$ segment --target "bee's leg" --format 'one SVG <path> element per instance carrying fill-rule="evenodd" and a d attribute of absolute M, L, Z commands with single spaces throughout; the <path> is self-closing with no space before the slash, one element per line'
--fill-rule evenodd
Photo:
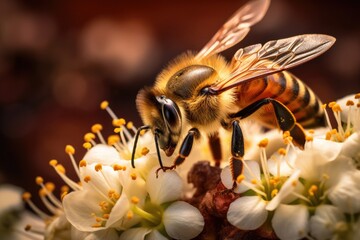
<path fill-rule="evenodd" d="M 215 166 L 220 167 L 220 163 L 222 159 L 222 155 L 221 142 L 219 136 L 219 132 L 216 132 L 216 133 L 209 135 L 208 136 L 209 144 L 212 155 L 213 158 L 215 162 Z"/>
<path fill-rule="evenodd" d="M 230 115 L 231 118 L 241 118 L 239 119 L 245 118 L 251 115 L 260 109 L 267 106 L 271 104 L 274 112 L 277 124 L 280 129 L 284 131 L 290 131 L 294 140 L 293 142 L 301 148 L 302 148 L 305 143 L 305 134 L 302 127 L 297 123 L 295 118 L 291 111 L 283 104 L 275 99 L 269 98 L 265 98 L 257 101 L 249 105 L 238 112 Z"/>
<path fill-rule="evenodd" d="M 243 173 L 243 166 L 244 146 L 244 141 L 242 131 L 239 124 L 238 120 L 234 120 L 232 123 L 232 130 L 231 149 L 231 153 L 232 157 L 230 159 L 230 168 L 232 176 L 233 182 L 233 188 L 237 187 L 236 186 L 236 179 L 237 179 L 239 175 Z"/>
<path fill-rule="evenodd" d="M 184 139 L 180 148 L 179 153 L 175 160 L 173 165 L 168 167 L 166 166 L 160 167 L 156 172 L 156 176 L 158 175 L 158 171 L 161 170 L 165 171 L 167 170 L 171 170 L 175 168 L 182 163 L 183 163 L 186 158 L 187 157 L 188 157 L 192 149 L 194 138 L 198 138 L 200 135 L 199 129 L 193 128 L 189 130 L 185 138 Z"/>

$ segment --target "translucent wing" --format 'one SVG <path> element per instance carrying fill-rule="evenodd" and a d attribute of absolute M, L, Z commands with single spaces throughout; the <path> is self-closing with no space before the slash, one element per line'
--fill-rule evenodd
<path fill-rule="evenodd" d="M 217 82 L 215 85 L 211 86 L 211 91 L 214 93 L 219 93 L 229 89 L 245 81 L 261 77 L 285 70 L 303 63 L 316 57 L 323 53 L 331 47 L 335 41 L 335 38 L 327 35 L 315 34 L 306 34 L 278 40 L 269 41 L 263 45 L 259 44 L 249 46 L 238 50 L 235 54 L 230 65 L 232 69 L 231 78 Z"/>
<path fill-rule="evenodd" d="M 201 59 L 208 56 L 218 53 L 227 49 L 233 46 L 242 40 L 246 36 L 250 29 L 250 27 L 260 21 L 264 16 L 270 4 L 270 0 L 252 0 L 241 8 L 224 24 L 207 44 L 203 48 L 196 56 L 196 59 Z"/>

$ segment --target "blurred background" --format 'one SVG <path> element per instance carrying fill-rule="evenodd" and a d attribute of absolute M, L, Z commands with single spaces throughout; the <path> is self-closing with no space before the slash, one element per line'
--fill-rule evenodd
<path fill-rule="evenodd" d="M 195 2 L 190 0 L 174 1 L 146 1 L 66 0 L 57 1 L 7 0 L 0 0 L 0 183 L 12 183 L 32 192 L 37 192 L 34 178 L 39 175 L 44 177 L 46 181 L 61 182 L 47 162 L 51 159 L 57 159 L 69 170 L 68 175 L 76 177 L 64 149 L 66 144 L 72 144 L 76 149 L 75 157 L 79 162 L 85 152 L 82 146 L 84 135 L 94 123 L 103 123 L 105 136 L 112 132 L 110 117 L 99 108 L 99 103 L 105 99 L 109 101 L 112 108 L 119 116 L 134 121 L 137 126 L 142 124 L 135 106 L 136 92 L 145 85 L 151 85 L 157 74 L 170 60 L 186 50 L 199 50 L 234 12 L 247 1 L 242 0 L 232 1 L 222 1 L 212 0 Z M 305 33 L 322 33 L 331 35 L 337 38 L 335 45 L 327 52 L 318 58 L 291 70 L 314 90 L 324 102 L 331 101 L 348 94 L 360 91 L 360 1 L 352 1 L 274 0 L 264 19 L 253 27 L 249 35 L 237 46 L 223 53 L 229 60 L 237 48 Z"/>

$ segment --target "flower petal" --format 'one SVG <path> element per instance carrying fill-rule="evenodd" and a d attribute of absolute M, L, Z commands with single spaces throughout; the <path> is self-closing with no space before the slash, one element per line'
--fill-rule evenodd
<path fill-rule="evenodd" d="M 81 232 L 74 228 L 72 228 L 71 231 L 71 239 L 75 239 L 92 240 L 100 240 L 104 239 L 109 240 L 118 240 L 119 238 L 118 234 L 116 230 L 112 228 L 99 231 L 95 232 Z M 65 238 L 68 239 L 70 238 Z"/>
<path fill-rule="evenodd" d="M 156 169 L 154 167 L 150 172 L 147 179 L 146 184 L 146 188 L 150 196 L 151 202 L 155 204 L 160 205 L 166 202 L 174 201 L 180 198 L 182 193 L 182 180 L 176 171 L 165 171 L 167 172 L 160 171 L 157 178 L 155 173 Z"/>
<path fill-rule="evenodd" d="M 289 205 L 281 204 L 275 211 L 274 215 L 272 219 L 272 225 L 275 232 L 277 236 L 281 239 L 302 239 L 307 235 L 308 231 L 308 225 L 309 213 L 306 206 L 302 205 Z"/>
<path fill-rule="evenodd" d="M 244 171 L 245 181 L 246 179 L 249 183 L 250 181 L 256 179 L 254 180 L 260 181 L 261 180 L 259 164 L 255 161 L 249 160 L 245 160 L 245 164 L 249 167 L 248 168 L 244 166 Z M 233 180 L 229 165 L 221 171 L 221 178 L 222 182 L 226 188 L 231 189 L 232 189 L 233 185 Z M 244 185 L 244 184 L 239 183 L 241 184 L 237 184 L 236 188 L 233 191 L 237 193 L 242 193 L 250 189 L 249 188 L 249 187 Z"/>
<path fill-rule="evenodd" d="M 163 216 L 163 221 L 167 234 L 171 237 L 177 239 L 191 239 L 195 237 L 201 233 L 203 229 L 204 225 L 204 221 L 203 217 L 198 209 L 187 203 L 182 201 L 177 201 L 172 204 L 164 211 Z"/>
<path fill-rule="evenodd" d="M 162 235 L 159 231 L 155 230 L 151 231 L 146 237 L 146 240 L 168 240 L 168 238 Z"/>
<path fill-rule="evenodd" d="M 341 209 L 343 212 L 353 214 L 360 212 L 360 203 L 359 199 L 360 193 L 360 184 L 359 186 L 360 178 L 360 173 L 357 169 L 353 171 L 350 171 L 343 173 L 340 179 L 336 185 L 329 190 L 328 196 L 332 203 Z"/>
<path fill-rule="evenodd" d="M 270 201 L 266 207 L 266 210 L 271 211 L 275 210 L 276 206 L 277 208 L 279 204 L 283 202 L 283 200 L 287 197 L 293 192 L 295 191 L 296 186 L 300 184 L 300 182 L 298 181 L 301 171 L 298 169 L 296 169 L 292 175 L 288 178 L 282 186 L 280 190 L 276 196 Z"/>
<path fill-rule="evenodd" d="M 227 216 L 228 221 L 233 225 L 242 230 L 254 230 L 261 226 L 265 221 L 269 213 L 265 210 L 266 204 L 260 197 L 256 196 L 245 196 L 237 199 L 230 204 Z"/>
<path fill-rule="evenodd" d="M 113 147 L 103 144 L 98 144 L 94 146 L 85 154 L 85 155 L 83 159 L 89 164 L 94 163 L 99 163 L 105 165 L 110 165 L 119 161 L 120 161 L 120 159 L 118 151 Z"/>
<path fill-rule="evenodd" d="M 141 240 L 145 239 L 146 235 L 150 233 L 153 230 L 146 228 L 142 227 L 138 227 L 136 228 L 132 228 L 128 229 L 121 234 L 119 240 L 131 240 L 129 239 L 137 240 Z"/>
<path fill-rule="evenodd" d="M 331 205 L 321 205 L 316 208 L 315 214 L 311 217 L 310 222 L 310 232 L 312 236 L 319 240 L 334 239 L 336 239 L 335 235 L 334 237 L 334 232 L 341 222 L 345 223 L 345 217 L 343 213 L 336 207 Z"/>

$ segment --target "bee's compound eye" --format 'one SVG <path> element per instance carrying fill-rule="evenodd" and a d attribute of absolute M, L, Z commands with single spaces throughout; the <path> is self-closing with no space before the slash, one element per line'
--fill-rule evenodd
<path fill-rule="evenodd" d="M 174 106 L 175 105 L 169 104 L 165 104 L 163 108 L 163 114 L 166 121 L 166 122 L 170 128 L 174 128 L 178 127 L 179 123 L 180 123 L 180 119 L 179 114 L 177 110 Z"/>

